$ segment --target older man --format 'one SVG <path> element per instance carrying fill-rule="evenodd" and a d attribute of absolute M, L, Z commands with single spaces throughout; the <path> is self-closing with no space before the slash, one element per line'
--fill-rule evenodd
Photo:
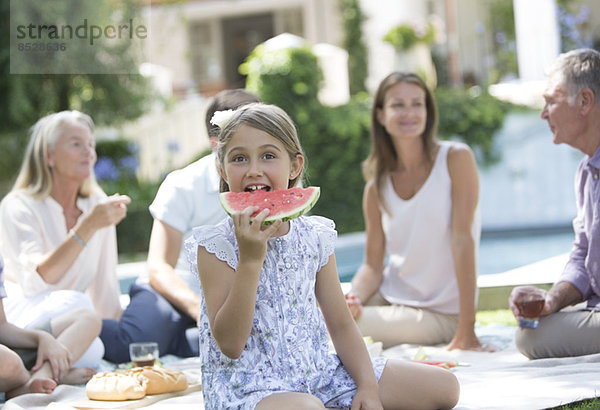
<path fill-rule="evenodd" d="M 540 116 L 547 121 L 553 134 L 554 144 L 566 143 L 586 154 L 578 167 L 575 180 L 577 215 L 574 221 L 575 241 L 567 264 L 561 276 L 545 296 L 545 303 L 537 329 L 519 329 L 516 333 L 516 343 L 519 350 L 530 359 L 553 357 L 561 357 L 600 353 L 600 148 L 600 52 L 590 49 L 579 49 L 560 55 L 550 70 L 546 90 L 544 94 L 545 104 Z M 534 287 L 516 287 L 509 298 L 510 306 L 516 317 L 521 318 L 516 303 L 525 295 L 534 291 Z M 562 308 L 586 302 L 584 308 Z"/>

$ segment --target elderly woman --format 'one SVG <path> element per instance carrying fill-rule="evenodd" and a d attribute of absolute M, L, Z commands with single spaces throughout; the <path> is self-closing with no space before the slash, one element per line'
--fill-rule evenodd
<path fill-rule="evenodd" d="M 0 252 L 4 255 L 7 294 L 5 308 L 8 321 L 22 328 L 36 327 L 67 311 L 83 307 L 93 309 L 102 318 L 118 318 L 121 313 L 118 282 L 116 275 L 117 253 L 115 226 L 126 216 L 126 206 L 130 201 L 130 197 L 116 194 L 108 198 L 95 181 L 93 169 L 96 159 L 93 121 L 89 116 L 77 111 L 64 111 L 43 117 L 34 125 L 21 169 L 13 189 L 0 203 Z M 103 352 L 102 342 L 96 338 L 97 349 L 94 357 Z"/>

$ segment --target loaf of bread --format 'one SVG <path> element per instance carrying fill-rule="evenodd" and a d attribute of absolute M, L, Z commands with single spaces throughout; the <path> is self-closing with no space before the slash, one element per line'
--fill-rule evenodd
<path fill-rule="evenodd" d="M 88 398 L 93 400 L 116 401 L 144 398 L 146 394 L 146 389 L 142 380 L 134 375 L 124 373 L 108 372 L 98 372 L 90 379 L 86 385 L 86 394 Z"/>
<path fill-rule="evenodd" d="M 184 373 L 178 370 L 149 366 L 130 369 L 127 373 L 136 377 L 145 385 L 147 395 L 159 394 L 177 392 L 184 390 L 188 387 L 187 379 Z"/>

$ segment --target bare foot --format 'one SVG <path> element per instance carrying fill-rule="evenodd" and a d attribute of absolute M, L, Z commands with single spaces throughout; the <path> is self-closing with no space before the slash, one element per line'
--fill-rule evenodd
<path fill-rule="evenodd" d="M 88 382 L 96 372 L 93 368 L 71 368 L 67 373 L 67 374 L 62 377 L 59 382 L 61 384 L 66 384 L 73 385 L 84 384 Z"/>
<path fill-rule="evenodd" d="M 23 394 L 32 393 L 44 393 L 48 394 L 52 392 L 57 385 L 55 381 L 51 379 L 43 378 L 34 378 L 36 379 L 31 379 L 24 385 L 10 391 L 6 393 L 6 400 Z"/>

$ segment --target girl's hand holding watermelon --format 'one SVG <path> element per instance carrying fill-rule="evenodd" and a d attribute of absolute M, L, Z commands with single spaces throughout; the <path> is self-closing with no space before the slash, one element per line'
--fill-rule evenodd
<path fill-rule="evenodd" d="M 261 211 L 251 220 L 251 215 L 260 209 L 256 206 L 250 206 L 243 211 L 232 215 L 237 240 L 239 245 L 240 255 L 240 260 L 253 260 L 262 263 L 266 255 L 267 244 L 267 240 L 276 233 L 282 222 L 278 220 L 271 225 L 262 225 L 262 223 L 269 213 L 269 209 L 266 208 Z"/>

